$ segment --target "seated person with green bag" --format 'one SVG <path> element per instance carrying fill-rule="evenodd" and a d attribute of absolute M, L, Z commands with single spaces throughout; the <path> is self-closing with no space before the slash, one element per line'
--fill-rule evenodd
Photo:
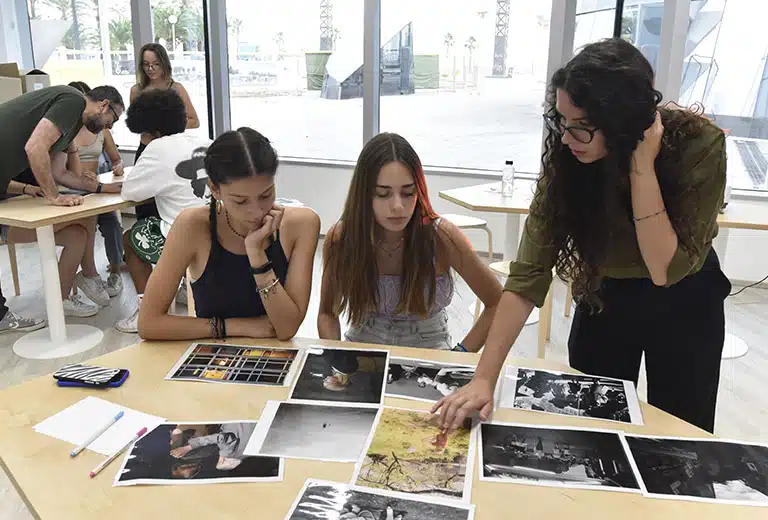
<path fill-rule="evenodd" d="M 184 132 L 188 120 L 183 100 L 176 91 L 151 89 L 138 95 L 127 111 L 127 127 L 135 133 L 153 136 L 153 140 L 149 143 L 123 184 L 122 195 L 126 200 L 141 201 L 154 198 L 161 218 L 151 217 L 139 219 L 133 227 L 124 234 L 125 260 L 138 294 L 135 310 L 131 316 L 118 322 L 115 327 L 122 332 L 136 333 L 139 308 L 146 284 L 163 249 L 168 232 L 179 213 L 187 208 L 205 205 L 207 180 L 203 163 L 205 152 L 211 141 Z"/>

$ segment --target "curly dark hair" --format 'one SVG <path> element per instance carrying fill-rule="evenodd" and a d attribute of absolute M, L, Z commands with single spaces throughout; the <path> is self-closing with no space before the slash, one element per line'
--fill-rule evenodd
<path fill-rule="evenodd" d="M 184 132 L 187 122 L 186 108 L 180 95 L 172 89 L 149 89 L 140 93 L 131 104 L 127 112 L 127 119 L 126 123 L 130 131 L 134 133 L 146 133 L 154 135 L 166 136 Z"/>
<path fill-rule="evenodd" d="M 542 158 L 542 171 L 530 213 L 540 219 L 548 233 L 547 240 L 558 251 L 554 267 L 559 278 L 571 281 L 574 299 L 588 304 L 593 310 L 602 308 L 599 292 L 602 281 L 600 268 L 605 260 L 618 214 L 632 220 L 630 176 L 632 156 L 646 129 L 652 125 L 658 109 L 665 129 L 660 150 L 655 162 L 656 172 L 668 215 L 682 247 L 692 254 L 697 253 L 693 239 L 693 222 L 698 202 L 678 170 L 683 144 L 699 135 L 708 121 L 694 110 L 677 110 L 659 106 L 663 95 L 653 87 L 654 76 L 652 67 L 638 49 L 622 39 L 614 38 L 590 44 L 563 67 L 555 72 L 547 89 L 545 119 L 554 120 L 560 117 L 556 107 L 556 96 L 559 88 L 567 92 L 574 104 L 585 111 L 587 120 L 604 135 L 607 154 L 603 159 L 590 164 L 581 163 L 562 142 L 562 133 L 553 127 L 548 128 Z"/>

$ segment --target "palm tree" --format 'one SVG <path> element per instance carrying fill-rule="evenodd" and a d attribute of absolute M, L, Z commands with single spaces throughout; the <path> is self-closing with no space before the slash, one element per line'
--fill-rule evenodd
<path fill-rule="evenodd" d="M 37 18 L 36 9 L 36 4 L 38 0 L 30 0 L 28 1 L 29 11 L 29 18 L 31 19 L 35 19 Z"/>
<path fill-rule="evenodd" d="M 242 29 L 243 24 L 243 20 L 238 18 L 232 18 L 228 23 L 228 27 L 232 33 L 234 33 L 236 48 L 236 52 L 239 52 L 240 44 L 240 33 Z"/>
<path fill-rule="evenodd" d="M 282 30 L 281 32 L 276 33 L 273 39 L 277 45 L 278 47 L 278 59 L 280 59 L 280 55 L 284 54 L 283 53 L 284 37 Z"/>
<path fill-rule="evenodd" d="M 474 79 L 473 57 L 473 53 L 477 46 L 477 42 L 475 36 L 470 36 L 467 40 L 464 46 L 468 50 L 469 56 L 469 70 Z"/>
<path fill-rule="evenodd" d="M 454 42 L 455 40 L 453 35 L 450 32 L 445 35 L 444 39 L 444 43 L 446 47 L 446 55 L 450 55 L 452 47 L 454 46 Z"/>
<path fill-rule="evenodd" d="M 130 20 L 121 16 L 121 17 L 110 21 L 109 25 L 110 41 L 110 46 L 113 50 L 122 51 L 132 43 L 132 25 Z"/>

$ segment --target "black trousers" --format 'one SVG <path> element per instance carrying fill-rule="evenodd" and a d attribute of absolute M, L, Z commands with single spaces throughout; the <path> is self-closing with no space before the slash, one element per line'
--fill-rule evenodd
<path fill-rule="evenodd" d="M 160 218 L 159 213 L 154 198 L 151 199 L 151 200 L 143 204 L 137 205 L 135 208 L 135 212 L 137 220 L 145 219 L 152 216 Z M 146 144 L 140 143 L 135 155 L 134 164 L 136 163 L 147 146 Z"/>
<path fill-rule="evenodd" d="M 724 300 L 731 289 L 731 284 L 722 272 L 715 251 L 711 249 L 702 270 L 667 288 L 655 286 L 650 279 L 605 279 L 600 292 L 604 307 L 601 313 L 593 313 L 583 304 L 577 305 L 569 339 L 570 366 L 586 373 L 630 380 L 637 384 L 642 355 L 645 354 L 649 403 L 707 431 L 713 432 L 722 352 L 725 332 Z"/>

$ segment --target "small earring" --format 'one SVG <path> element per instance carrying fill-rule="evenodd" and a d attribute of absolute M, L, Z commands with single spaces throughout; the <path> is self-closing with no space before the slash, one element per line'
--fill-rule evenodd
<path fill-rule="evenodd" d="M 221 214 L 222 210 L 224 205 L 222 200 L 218 199 L 216 201 L 216 208 L 217 214 Z"/>

